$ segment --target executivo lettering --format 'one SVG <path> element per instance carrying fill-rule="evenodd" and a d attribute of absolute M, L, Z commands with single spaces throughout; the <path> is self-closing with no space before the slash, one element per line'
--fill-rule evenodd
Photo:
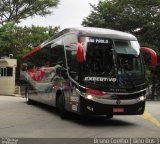
<path fill-rule="evenodd" d="M 116 78 L 112 78 L 102 77 L 86 77 L 85 76 L 84 81 L 94 81 L 107 82 L 116 82 L 118 80 Z"/>

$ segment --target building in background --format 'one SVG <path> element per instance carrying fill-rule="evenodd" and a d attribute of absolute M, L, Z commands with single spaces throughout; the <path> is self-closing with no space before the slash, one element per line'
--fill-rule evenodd
<path fill-rule="evenodd" d="M 12 54 L 8 57 L 4 57 L 0 58 L 0 95 L 13 95 L 15 91 L 15 77 L 17 64 L 17 60 L 15 59 L 13 59 L 13 55 Z"/>

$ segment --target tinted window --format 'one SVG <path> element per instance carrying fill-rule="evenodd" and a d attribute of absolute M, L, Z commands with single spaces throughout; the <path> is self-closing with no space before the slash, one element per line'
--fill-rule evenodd
<path fill-rule="evenodd" d="M 113 57 L 112 44 L 111 42 L 105 43 L 94 43 L 90 42 L 87 44 L 86 61 L 86 67 L 87 75 L 96 75 L 94 76 L 102 75 L 106 75 L 110 74 L 112 69 L 114 66 L 113 61 Z"/>
<path fill-rule="evenodd" d="M 25 63 L 27 69 L 32 69 L 36 67 L 48 66 L 51 67 L 56 65 L 59 64 L 65 63 L 64 60 L 64 50 L 63 45 L 54 45 L 56 46 L 51 48 L 51 44 L 48 45 L 44 47 L 40 50 L 34 53 L 30 56 L 29 56 L 23 60 L 23 63 Z"/>
<path fill-rule="evenodd" d="M 56 46 L 52 48 L 51 47 L 50 54 L 50 65 L 53 66 L 58 64 L 61 65 L 65 66 L 65 59 L 64 50 L 64 46 L 62 45 L 58 45 Z"/>
<path fill-rule="evenodd" d="M 9 67 L 4 67 L 2 68 L 1 66 L 0 70 L 0 74 L 1 78 L 3 76 L 13 76 L 13 68 Z"/>
<path fill-rule="evenodd" d="M 68 66 L 69 72 L 72 78 L 75 78 L 73 79 L 78 80 L 78 68 L 77 53 L 77 48 L 76 47 L 71 45 L 71 46 L 66 49 L 67 62 Z"/>

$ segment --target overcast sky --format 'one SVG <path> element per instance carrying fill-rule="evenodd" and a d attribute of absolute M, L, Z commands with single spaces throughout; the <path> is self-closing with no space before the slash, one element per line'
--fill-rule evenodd
<path fill-rule="evenodd" d="M 60 26 L 61 30 L 62 29 L 69 27 L 77 27 L 81 26 L 81 25 L 83 18 L 84 18 L 89 15 L 91 11 L 91 7 L 90 7 L 89 3 L 93 4 L 97 4 L 99 0 L 60 0 L 60 3 L 57 8 L 54 9 L 52 14 L 44 17 L 36 16 L 32 18 L 28 18 L 28 19 L 22 21 L 21 24 L 22 25 L 31 26 L 33 23 L 33 25 L 46 26 Z"/>

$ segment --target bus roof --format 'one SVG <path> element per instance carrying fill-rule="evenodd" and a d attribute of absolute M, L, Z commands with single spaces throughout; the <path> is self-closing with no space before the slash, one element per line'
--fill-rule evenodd
<path fill-rule="evenodd" d="M 133 35 L 129 33 L 124 32 L 116 30 L 102 28 L 90 27 L 80 27 L 76 28 L 69 28 L 65 29 L 52 37 L 49 40 L 48 38 L 48 42 L 61 36 L 68 33 L 77 33 L 79 35 L 90 36 L 97 37 L 101 37 L 115 39 L 131 40 L 137 40 L 137 38 Z"/>
<path fill-rule="evenodd" d="M 71 28 L 67 30 L 71 32 L 73 31 L 74 33 L 74 31 L 80 33 L 78 34 L 86 35 L 97 36 L 110 38 L 114 39 L 118 39 L 131 40 L 137 40 L 137 38 L 131 34 L 129 33 L 124 32 L 116 30 L 102 28 L 90 27 L 81 27 L 77 28 Z"/>

